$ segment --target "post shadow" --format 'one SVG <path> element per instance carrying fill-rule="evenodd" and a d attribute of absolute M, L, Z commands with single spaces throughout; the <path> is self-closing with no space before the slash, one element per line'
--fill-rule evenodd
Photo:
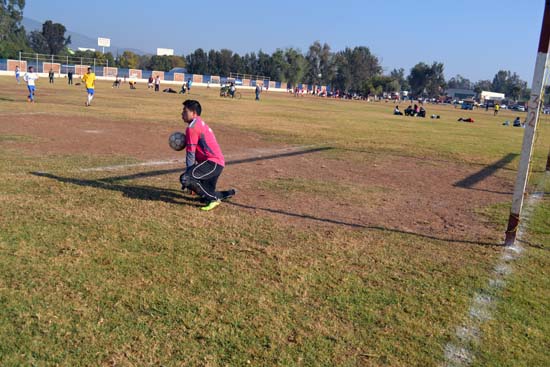
<path fill-rule="evenodd" d="M 491 193 L 511 195 L 513 192 L 508 192 L 491 190 L 478 188 L 473 187 L 473 186 L 489 177 L 493 175 L 497 170 L 502 169 L 508 164 L 514 160 L 519 155 L 515 153 L 509 153 L 499 160 L 492 164 L 484 167 L 477 172 L 453 184 L 453 186 L 463 188 L 480 191 L 490 192 Z"/>
<path fill-rule="evenodd" d="M 121 192 L 125 197 L 142 200 L 160 201 L 171 204 L 182 204 L 200 206 L 197 200 L 184 195 L 177 190 L 161 189 L 149 186 L 128 186 L 115 184 L 101 180 L 91 180 L 63 177 L 49 173 L 41 172 L 29 172 L 34 176 L 52 179 L 60 182 L 73 184 L 78 186 L 91 187 L 106 190 Z M 335 224 L 352 228 L 385 232 L 390 232 L 411 235 L 422 238 L 440 241 L 488 246 L 502 246 L 502 244 L 450 238 L 446 238 L 381 226 L 369 226 L 357 223 L 352 223 L 330 218 L 324 218 L 306 214 L 301 214 L 270 208 L 259 207 L 237 203 L 233 201 L 227 201 L 226 203 L 233 206 L 246 209 L 259 210 L 271 213 L 310 220 L 323 223 Z"/>
<path fill-rule="evenodd" d="M 318 147 L 305 150 L 281 153 L 271 155 L 246 158 L 226 161 L 226 165 L 235 165 L 273 159 L 289 157 L 325 151 L 335 149 L 332 147 Z M 171 168 L 173 169 L 153 170 L 155 171 L 141 172 L 129 175 L 110 177 L 102 180 L 108 182 L 113 182 L 117 181 L 151 177 L 183 172 L 183 168 Z"/>
<path fill-rule="evenodd" d="M 404 234 L 434 240 L 448 242 L 487 246 L 503 246 L 503 243 L 494 243 L 461 239 L 440 237 L 409 231 L 381 226 L 370 226 L 357 223 L 352 223 L 330 218 L 324 218 L 306 214 L 299 214 L 277 209 L 259 207 L 237 203 L 233 201 L 229 201 L 227 204 L 246 209 L 259 210 L 271 213 L 310 220 L 325 223 L 335 224 L 352 228 L 370 230 L 374 230 L 384 232 L 390 232 Z"/>

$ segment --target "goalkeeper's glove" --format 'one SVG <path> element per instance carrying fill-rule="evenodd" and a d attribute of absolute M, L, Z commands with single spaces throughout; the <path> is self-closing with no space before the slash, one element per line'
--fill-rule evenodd
<path fill-rule="evenodd" d="M 180 175 L 180 182 L 182 186 L 182 190 L 184 190 L 188 188 L 190 183 L 190 176 L 188 173 L 184 173 Z"/>

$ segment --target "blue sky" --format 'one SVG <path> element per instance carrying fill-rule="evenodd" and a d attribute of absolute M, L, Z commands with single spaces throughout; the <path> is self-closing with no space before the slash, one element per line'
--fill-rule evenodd
<path fill-rule="evenodd" d="M 65 0 L 47 1 L 27 0 L 23 15 L 41 22 L 49 19 L 64 24 L 69 30 L 92 37 L 107 37 L 112 39 L 112 44 L 154 52 L 157 47 L 173 48 L 178 55 L 187 54 L 200 47 L 206 50 L 228 48 L 240 54 L 261 50 L 270 53 L 279 48 L 296 47 L 306 52 L 310 44 L 317 40 L 328 43 L 334 51 L 356 46 L 367 46 L 380 59 L 385 72 L 402 67 L 408 72 L 417 62 L 444 62 L 446 79 L 458 74 L 475 81 L 482 79 L 492 79 L 498 70 L 512 70 L 531 85 L 544 5 L 544 0 L 514 1 L 510 0 L 484 1 L 419 0 L 415 1 L 393 0 L 300 1 L 240 0 L 229 1 L 207 0 L 192 1 L 178 0 L 97 0 L 93 1 Z"/>

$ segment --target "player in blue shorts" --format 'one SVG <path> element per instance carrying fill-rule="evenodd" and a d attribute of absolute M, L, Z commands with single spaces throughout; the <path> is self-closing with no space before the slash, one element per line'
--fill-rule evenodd
<path fill-rule="evenodd" d="M 18 85 L 19 83 L 20 85 L 20 71 L 19 66 L 16 66 L 15 69 L 15 77 Z"/>
<path fill-rule="evenodd" d="M 40 78 L 38 76 L 34 71 L 34 70 L 33 66 L 29 66 L 28 71 L 24 76 L 23 78 L 27 85 L 29 93 L 28 97 L 28 101 L 33 103 L 35 102 L 34 98 L 35 90 L 35 81 Z"/>
<path fill-rule="evenodd" d="M 94 96 L 95 90 L 95 83 L 96 77 L 95 73 L 93 73 L 91 68 L 88 68 L 88 70 L 86 74 L 82 77 L 82 81 L 85 83 L 88 95 L 87 100 L 85 104 L 87 107 L 91 105 L 92 100 Z"/>

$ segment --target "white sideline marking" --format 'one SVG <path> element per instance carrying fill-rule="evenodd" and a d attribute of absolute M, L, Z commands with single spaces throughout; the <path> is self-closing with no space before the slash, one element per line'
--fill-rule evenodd
<path fill-rule="evenodd" d="M 107 171 L 120 170 L 128 168 L 149 166 L 170 165 L 185 163 L 185 160 L 177 159 L 170 160 L 158 161 L 153 161 L 131 164 L 117 165 L 86 168 L 79 169 L 79 171 L 85 172 L 96 171 Z M 309 145 L 305 146 L 291 147 L 279 149 L 254 149 L 251 151 L 259 155 L 253 156 L 259 158 L 266 154 L 282 153 L 289 152 L 300 151 L 305 149 L 315 147 L 319 147 L 316 145 Z M 226 158 L 234 160 L 235 159 L 249 158 L 251 156 L 248 154 L 240 154 L 242 155 L 228 156 Z M 91 130 L 87 131 L 91 133 L 96 131 Z"/>
<path fill-rule="evenodd" d="M 444 367 L 468 367 L 473 361 L 473 352 L 469 349 L 471 345 L 478 344 L 480 339 L 480 327 L 482 323 L 492 318 L 492 313 L 495 306 L 494 298 L 491 294 L 503 289 L 506 285 L 506 279 L 513 271 L 512 262 L 520 258 L 524 249 L 519 242 L 522 238 L 528 222 L 537 204 L 543 197 L 543 192 L 534 192 L 527 200 L 523 213 L 523 218 L 519 226 L 516 238 L 515 244 L 504 249 L 497 264 L 493 269 L 492 276 L 486 287 L 474 295 L 471 306 L 468 313 L 468 317 L 464 324 L 456 328 L 456 335 L 459 341 L 455 343 L 448 343 L 445 348 L 444 353 L 445 360 Z M 540 185 L 542 186 L 550 176 L 547 171 Z"/>
<path fill-rule="evenodd" d="M 91 171 L 106 171 L 119 170 L 127 168 L 137 167 L 150 166 L 167 165 L 181 163 L 185 162 L 185 161 L 174 159 L 175 160 L 159 161 L 153 161 L 131 164 L 119 165 L 107 166 L 87 168 L 80 169 L 80 171 L 88 172 Z"/>

